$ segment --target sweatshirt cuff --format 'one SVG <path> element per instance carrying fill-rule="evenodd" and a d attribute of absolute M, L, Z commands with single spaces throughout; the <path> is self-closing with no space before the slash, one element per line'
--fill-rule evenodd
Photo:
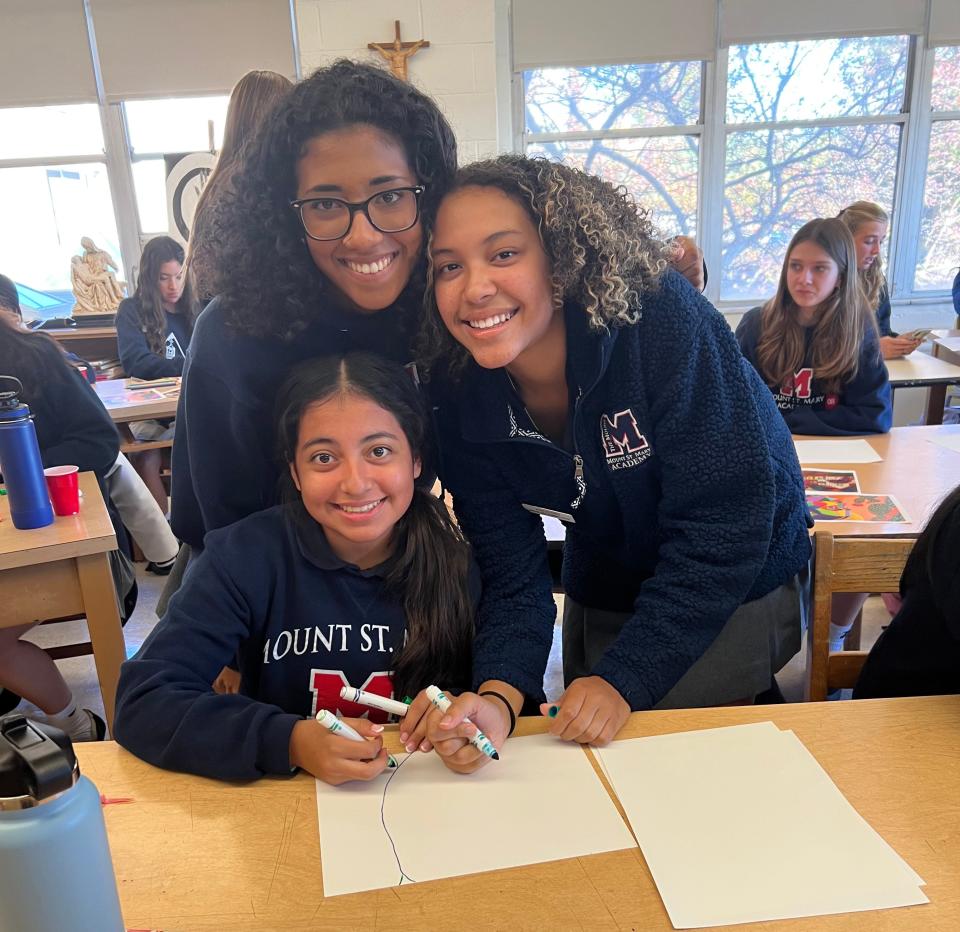
<path fill-rule="evenodd" d="M 598 676 L 606 681 L 617 690 L 630 707 L 631 711 L 642 711 L 652 709 L 656 701 L 649 690 L 638 675 L 628 667 L 605 655 L 596 665 L 590 675 Z"/>
<path fill-rule="evenodd" d="M 498 680 L 509 684 L 522 693 L 526 700 L 532 700 L 538 703 L 545 701 L 543 690 L 543 679 L 542 674 L 538 679 L 522 669 L 500 663 L 490 663 L 482 665 L 474 665 L 473 689 L 477 690 L 482 683 L 492 680 Z"/>
<path fill-rule="evenodd" d="M 280 713 L 270 717 L 264 726 L 260 739 L 260 745 L 257 766 L 264 774 L 289 775 L 294 769 L 290 761 L 290 753 L 289 749 L 291 734 L 296 723 L 302 720 L 301 716 L 285 713 Z"/>

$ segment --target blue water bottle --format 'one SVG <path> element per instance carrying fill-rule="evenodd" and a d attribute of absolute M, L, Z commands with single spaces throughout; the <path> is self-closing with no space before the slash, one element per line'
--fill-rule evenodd
<path fill-rule="evenodd" d="M 53 522 L 54 516 L 47 488 L 35 430 L 29 407 L 21 402 L 22 384 L 13 376 L 0 375 L 0 468 L 7 491 L 13 524 L 19 529 L 32 529 L 47 526 Z M 4 383 L 17 383 L 14 391 L 4 391 Z"/>
<path fill-rule="evenodd" d="M 124 928 L 99 795 L 90 780 L 81 776 L 69 738 L 57 729 L 14 713 L 0 717 L 0 932 L 123 932 Z"/>

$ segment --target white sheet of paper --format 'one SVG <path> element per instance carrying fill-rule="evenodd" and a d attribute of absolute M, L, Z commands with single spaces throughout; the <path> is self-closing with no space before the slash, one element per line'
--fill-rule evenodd
<path fill-rule="evenodd" d="M 868 442 L 862 439 L 846 440 L 821 440 L 794 440 L 800 464 L 846 464 L 878 462 L 882 459 Z"/>
<path fill-rule="evenodd" d="M 956 452 L 960 452 L 960 433 L 946 433 L 933 436 L 928 438 L 929 442 L 934 443 Z"/>
<path fill-rule="evenodd" d="M 417 882 L 636 847 L 634 840 L 581 748 L 546 735 L 509 739 L 500 758 L 469 778 L 449 772 L 435 754 L 400 755 L 401 767 L 371 782 L 332 787 L 317 780 L 316 786 L 324 896 L 330 896 Z"/>
<path fill-rule="evenodd" d="M 829 914 L 926 903 L 919 878 L 852 808 L 819 765 L 792 734 L 754 725 L 618 741 L 597 752 L 631 823 L 674 927 L 691 928 Z"/>

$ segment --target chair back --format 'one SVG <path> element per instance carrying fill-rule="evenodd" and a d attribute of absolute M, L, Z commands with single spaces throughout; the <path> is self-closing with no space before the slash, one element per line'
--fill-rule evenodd
<path fill-rule="evenodd" d="M 831 690 L 842 688 L 853 688 L 867 657 L 867 651 L 853 650 L 834 652 L 829 651 L 829 641 L 833 594 L 856 592 L 898 592 L 900 577 L 914 543 L 913 538 L 857 538 L 835 537 L 828 531 L 818 530 L 815 537 L 812 597 L 813 604 L 812 621 L 808 634 L 806 701 L 823 701 Z"/>

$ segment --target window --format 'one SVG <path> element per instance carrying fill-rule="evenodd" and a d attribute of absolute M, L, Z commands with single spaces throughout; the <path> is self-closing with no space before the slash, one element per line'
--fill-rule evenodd
<path fill-rule="evenodd" d="M 636 200 L 650 211 L 652 221 L 663 235 L 696 234 L 700 136 L 702 128 L 701 105 L 703 64 L 699 61 L 575 68 L 547 68 L 524 72 L 525 153 L 563 161 L 626 188 Z"/>
<path fill-rule="evenodd" d="M 833 216 L 849 201 L 864 199 L 877 202 L 888 210 L 892 208 L 902 130 L 909 45 L 907 36 L 883 36 L 734 46 L 729 48 L 721 278 L 720 297 L 735 300 L 760 300 L 773 293 L 789 239 L 804 222 L 818 216 Z"/>
<path fill-rule="evenodd" d="M 3 257 L 2 271 L 19 284 L 42 292 L 65 292 L 60 297 L 71 306 L 70 258 L 81 253 L 80 237 L 89 236 L 121 265 L 121 258 L 113 203 L 104 160 L 104 145 L 98 106 L 92 105 L 0 109 L 0 195 L 5 221 L 0 224 L 0 253 Z M 36 312 L 44 317 L 42 305 Z"/>
<path fill-rule="evenodd" d="M 916 259 L 915 290 L 949 290 L 960 262 L 960 132 L 960 47 L 940 47 L 935 52 L 931 98 L 931 126 L 926 178 L 922 206 L 919 246 Z"/>
<path fill-rule="evenodd" d="M 169 227 L 166 193 L 167 167 L 163 156 L 219 149 L 222 144 L 228 99 L 226 95 L 213 97 L 156 99 L 124 102 L 124 113 L 131 150 L 133 175 L 141 230 L 145 235 L 166 232 Z"/>

